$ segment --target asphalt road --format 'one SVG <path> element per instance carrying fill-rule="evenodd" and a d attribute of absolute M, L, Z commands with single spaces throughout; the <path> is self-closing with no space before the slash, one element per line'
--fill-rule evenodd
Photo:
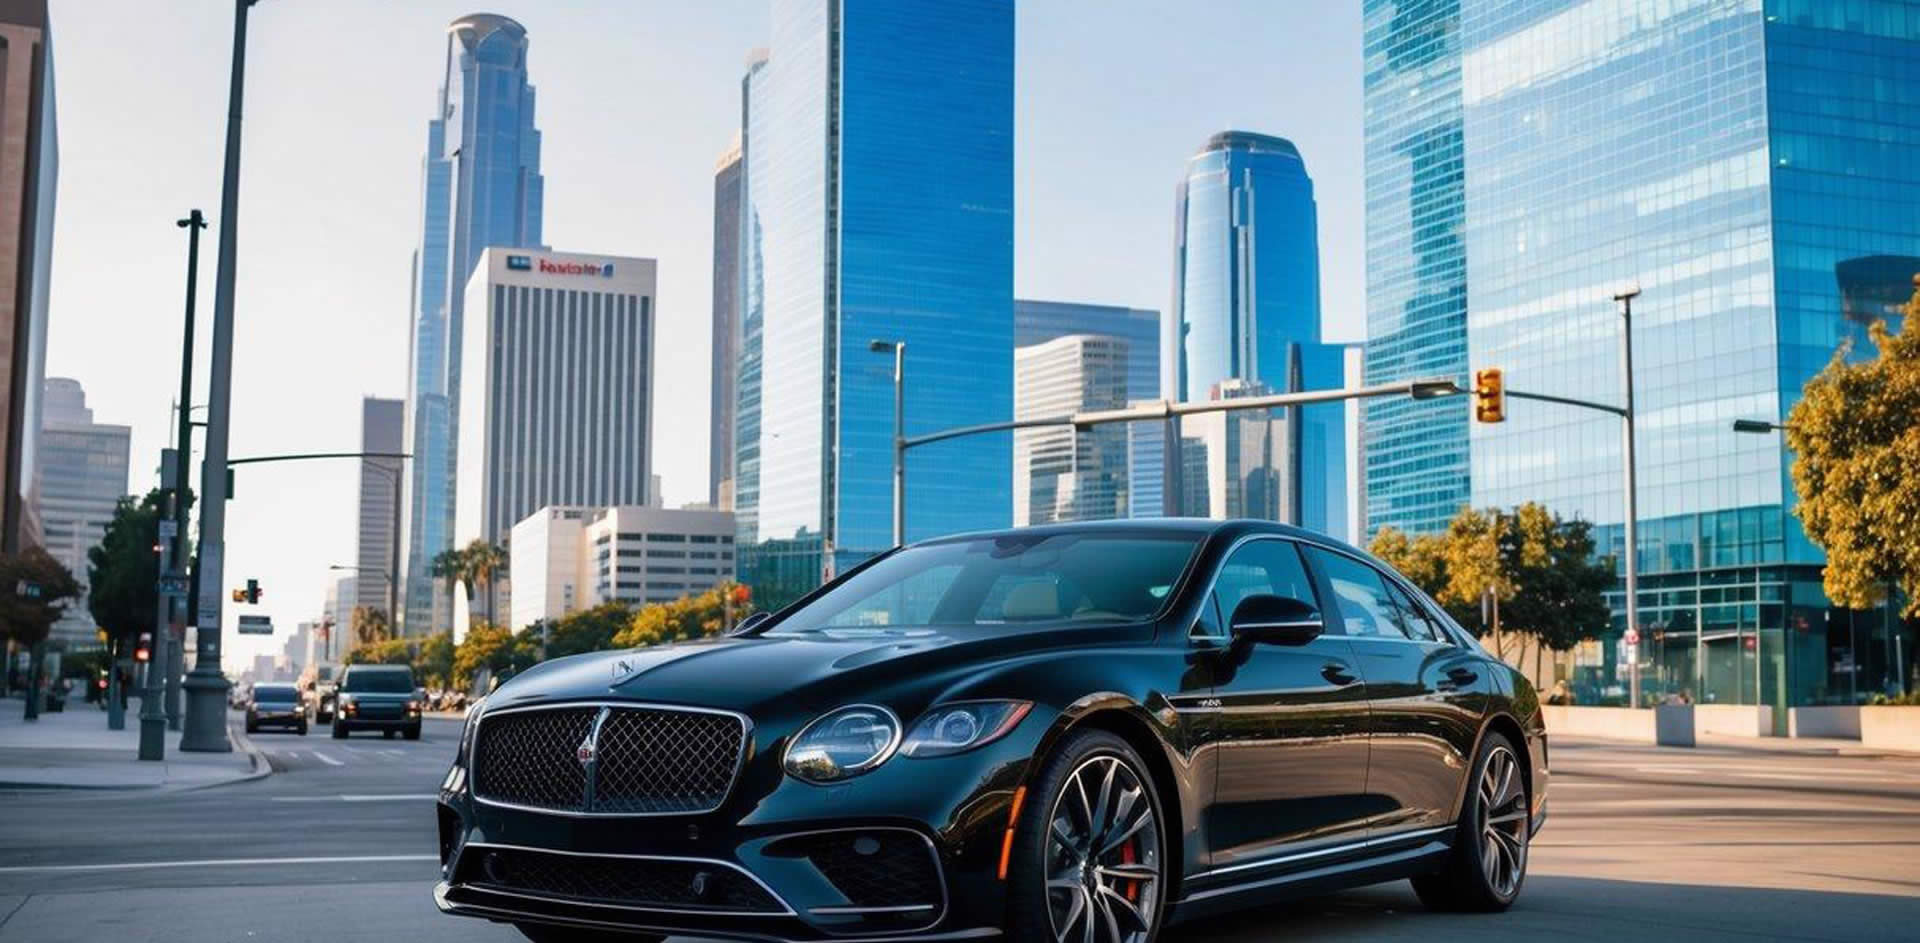
<path fill-rule="evenodd" d="M 1424 913 L 1402 882 L 1187 927 L 1166 936 L 1168 943 L 1246 943 L 1289 937 L 1431 941 L 1449 934 L 1477 940 L 1828 940 L 1855 943 L 1920 940 L 1920 758 L 1716 749 L 1668 750 L 1561 742 L 1555 746 L 1552 819 L 1536 842 L 1528 885 L 1514 910 L 1491 917 Z M 512 929 L 437 915 L 427 895 L 436 872 L 430 796 L 452 755 L 458 722 L 430 718 L 418 743 L 359 734 L 343 744 L 324 735 L 256 734 L 277 772 L 264 780 L 201 791 L 143 796 L 32 792 L 0 793 L 0 943 L 282 941 L 513 941 Z"/>

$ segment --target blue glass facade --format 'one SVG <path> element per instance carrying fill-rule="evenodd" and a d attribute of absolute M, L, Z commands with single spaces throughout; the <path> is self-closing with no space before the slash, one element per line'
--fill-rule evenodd
<path fill-rule="evenodd" d="M 1733 434 L 1734 418 L 1780 419 L 1805 383 L 1893 294 L 1911 292 L 1912 259 L 1920 256 L 1920 186 L 1911 159 L 1920 137 L 1912 106 L 1920 73 L 1920 4 L 1767 0 L 1462 0 L 1451 16 L 1405 36 L 1392 29 L 1402 4 L 1368 2 L 1370 245 L 1404 267 L 1419 264 L 1395 230 L 1402 202 L 1372 138 L 1399 99 L 1458 91 L 1460 207 L 1451 224 L 1464 260 L 1464 322 L 1429 341 L 1436 366 L 1463 344 L 1467 355 L 1454 367 L 1501 365 L 1511 389 L 1618 402 L 1620 310 L 1610 295 L 1629 282 L 1643 290 L 1634 307 L 1643 681 L 1652 694 L 1684 690 L 1703 702 L 1769 704 L 1782 731 L 1788 705 L 1852 702 L 1909 683 L 1911 642 L 1883 615 L 1832 609 L 1819 590 L 1819 556 L 1791 515 L 1790 458 L 1778 437 Z M 1603 547 L 1623 557 L 1620 424 L 1599 412 L 1515 401 L 1504 424 L 1471 426 L 1468 494 L 1442 510 L 1541 501 L 1562 514 L 1594 521 Z M 1609 640 L 1575 668 L 1586 698 L 1618 699 L 1626 676 L 1623 647 Z M 1401 341 L 1388 314 L 1399 296 L 1384 288 L 1370 303 L 1369 367 Z M 1435 43 L 1441 57 L 1394 81 L 1373 81 L 1373 66 L 1414 41 Z M 1387 460 L 1369 462 L 1369 510 L 1416 479 Z M 1372 524 L 1416 522 L 1388 504 Z M 1415 295 L 1451 286 L 1449 268 Z M 1451 411 L 1467 429 L 1459 401 L 1425 408 Z"/>
<path fill-rule="evenodd" d="M 447 57 L 436 117 L 430 122 L 422 185 L 422 238 L 415 256 L 407 430 L 413 456 L 407 486 L 405 598 L 400 626 L 409 634 L 423 634 L 450 626 L 451 609 L 444 581 L 435 581 L 430 572 L 433 556 L 452 546 L 457 434 L 454 405 L 459 399 L 463 304 L 466 281 L 487 246 L 540 246 L 544 182 L 539 170 L 540 134 L 534 126 L 534 89 L 527 83 L 527 32 L 514 20 L 492 14 L 474 14 L 455 20 L 449 28 Z"/>
<path fill-rule="evenodd" d="M 1001 0 L 886 2 L 879 0 L 774 0 L 770 56 L 747 79 L 743 347 L 737 449 L 742 577 L 774 602 L 810 588 L 819 578 L 891 545 L 891 445 L 893 400 L 891 358 L 868 349 L 874 338 L 907 343 L 907 434 L 1004 419 L 1011 415 L 1013 326 L 1012 261 L 1013 9 Z M 1010 439 L 1000 434 L 920 448 L 909 455 L 908 540 L 1009 523 Z"/>
<path fill-rule="evenodd" d="M 1097 334 L 1125 338 L 1128 343 L 1125 398 L 1129 401 L 1160 399 L 1160 367 L 1158 356 L 1161 328 L 1159 311 L 1094 304 L 1016 299 L 1014 303 L 1014 347 L 1027 347 L 1072 334 Z"/>
<path fill-rule="evenodd" d="M 1174 311 L 1168 320 L 1163 383 L 1174 400 L 1201 401 L 1216 398 L 1223 383 L 1246 380 L 1273 392 L 1344 387 L 1343 348 L 1322 343 L 1316 207 L 1312 183 L 1299 150 L 1286 139 L 1242 131 L 1218 133 L 1189 161 L 1176 193 Z M 1282 507 L 1277 515 L 1319 532 L 1346 536 L 1345 432 L 1343 406 L 1328 404 L 1300 409 L 1298 513 Z M 1226 514 L 1269 516 L 1231 502 Z M 1182 513 L 1208 513 L 1182 499 Z"/>

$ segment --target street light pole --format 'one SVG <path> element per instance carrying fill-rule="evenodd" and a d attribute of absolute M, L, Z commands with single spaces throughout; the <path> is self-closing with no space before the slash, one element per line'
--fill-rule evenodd
<path fill-rule="evenodd" d="M 202 480 L 201 537 L 198 570 L 200 581 L 196 665 L 184 683 L 187 694 L 185 728 L 179 749 L 200 752 L 231 752 L 232 746 L 226 732 L 226 695 L 228 684 L 221 669 L 221 632 L 226 474 L 231 418 L 231 391 L 242 109 L 248 9 L 255 0 L 234 0 L 235 16 L 221 209 L 222 229 L 219 239 L 212 336 L 209 421 Z"/>
<path fill-rule="evenodd" d="M 894 357 L 893 383 L 894 387 L 894 423 L 892 447 L 893 517 L 893 544 L 898 547 L 905 544 L 905 474 L 904 461 L 906 444 L 904 434 L 904 353 L 906 345 L 904 341 L 876 339 L 870 342 L 870 350 L 879 353 L 891 352 Z"/>
<path fill-rule="evenodd" d="M 177 225 L 188 230 L 189 246 L 179 411 L 174 475 L 178 496 L 190 493 L 191 446 L 194 423 L 191 419 L 192 381 L 199 244 L 200 234 L 207 226 L 204 214 L 197 208 L 191 210 L 187 218 L 177 221 Z M 179 730 L 181 726 L 179 674 L 185 637 L 185 625 L 192 615 L 186 604 L 187 596 L 183 592 L 168 630 L 178 625 L 178 636 L 169 638 L 166 701 L 169 730 Z M 174 509 L 175 533 L 171 574 L 179 579 L 178 585 L 185 585 L 188 560 L 188 524 L 190 507 L 187 501 L 177 499 Z"/>
<path fill-rule="evenodd" d="M 1621 370 L 1623 393 L 1623 441 L 1625 476 L 1624 527 L 1625 549 L 1624 571 L 1628 648 L 1630 656 L 1630 701 L 1633 708 L 1642 708 L 1637 587 L 1638 564 L 1635 429 L 1635 410 L 1632 363 L 1632 300 L 1641 293 L 1637 286 L 1612 296 L 1621 306 Z"/>

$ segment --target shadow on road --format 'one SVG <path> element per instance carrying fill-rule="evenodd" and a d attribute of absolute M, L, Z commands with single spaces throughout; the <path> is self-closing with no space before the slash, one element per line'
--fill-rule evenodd
<path fill-rule="evenodd" d="M 1691 885 L 1532 875 L 1516 907 L 1504 914 L 1437 914 L 1425 910 L 1404 881 L 1185 925 L 1165 935 L 1166 943 L 1248 943 L 1285 938 L 1396 940 L 1472 939 L 1685 941 L 1784 939 L 1856 943 L 1912 941 L 1920 924 L 1920 898 L 1907 896 Z M 1910 873 L 1920 866 L 1901 861 L 1898 868 Z"/>

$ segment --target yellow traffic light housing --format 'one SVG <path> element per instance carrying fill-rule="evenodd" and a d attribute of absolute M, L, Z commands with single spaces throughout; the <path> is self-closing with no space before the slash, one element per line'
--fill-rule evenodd
<path fill-rule="evenodd" d="M 1486 423 L 1499 423 L 1505 420 L 1505 392 L 1502 368 L 1492 367 L 1476 371 L 1474 387 L 1474 414 L 1476 421 Z"/>

